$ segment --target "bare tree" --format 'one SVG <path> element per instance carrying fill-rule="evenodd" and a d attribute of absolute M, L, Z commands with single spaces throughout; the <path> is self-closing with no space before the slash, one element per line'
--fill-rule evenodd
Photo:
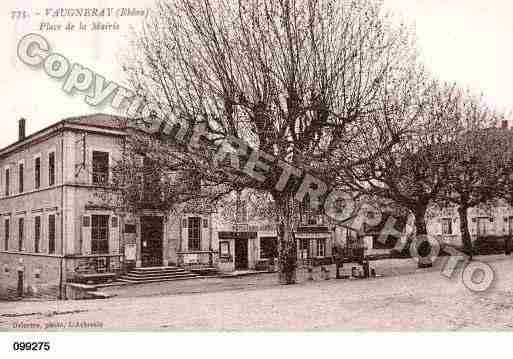
<path fill-rule="evenodd" d="M 416 92 L 408 89 L 407 94 L 416 98 L 407 102 L 410 106 L 404 108 L 405 115 L 415 116 L 415 122 L 407 136 L 391 151 L 376 159 L 361 166 L 350 168 L 346 172 L 346 182 L 352 190 L 369 195 L 374 195 L 390 201 L 408 210 L 414 215 L 416 232 L 420 244 L 419 255 L 429 254 L 429 247 L 426 241 L 419 239 L 424 239 L 427 234 L 426 213 L 430 204 L 437 199 L 448 184 L 448 169 L 450 162 L 446 154 L 446 147 L 456 139 L 461 130 L 459 123 L 460 113 L 459 108 L 462 92 L 453 84 L 440 83 L 436 81 L 432 81 L 426 84 L 422 82 L 423 87 Z M 426 257 L 419 261 L 419 266 L 431 266 Z M 420 74 L 416 79 L 424 77 Z"/>
<path fill-rule="evenodd" d="M 444 150 L 449 161 L 448 172 L 448 183 L 440 197 L 443 202 L 458 206 L 458 212 L 463 245 L 467 254 L 472 258 L 473 251 L 468 222 L 468 209 L 495 199 L 500 195 L 500 186 L 504 172 L 505 155 L 503 138 L 504 132 L 496 126 L 503 116 L 486 103 L 482 96 L 475 96 L 467 93 L 461 100 L 459 106 L 460 132 L 457 139 L 447 144 Z"/>
<path fill-rule="evenodd" d="M 297 220 L 295 203 L 308 194 L 315 207 L 335 184 L 335 175 L 344 169 L 363 164 L 391 150 L 411 123 L 398 115 L 396 110 L 397 100 L 391 92 L 409 75 L 415 56 L 409 31 L 403 25 L 394 25 L 393 19 L 384 13 L 379 2 L 371 0 L 353 1 L 309 0 L 177 0 L 159 2 L 147 18 L 142 31 L 136 34 L 134 55 L 125 67 L 132 86 L 143 99 L 155 107 L 159 123 L 186 123 L 193 145 L 176 143 L 170 139 L 180 131 L 165 131 L 165 126 L 158 126 L 160 144 L 145 152 L 166 170 L 176 168 L 191 172 L 216 195 L 222 192 L 218 188 L 229 190 L 251 188 L 269 193 L 273 198 L 278 226 L 280 283 L 295 283 L 296 253 L 294 230 Z M 244 169 L 256 153 L 269 169 L 257 171 L 249 175 Z M 214 154 L 228 142 L 238 158 L 222 162 Z M 210 191 L 196 191 L 199 196 Z"/>

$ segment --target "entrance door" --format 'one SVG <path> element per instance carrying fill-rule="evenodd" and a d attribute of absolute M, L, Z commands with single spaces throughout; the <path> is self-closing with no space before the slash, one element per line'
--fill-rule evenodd
<path fill-rule="evenodd" d="M 235 269 L 248 269 L 248 240 L 246 239 L 236 239 L 235 242 Z"/>
<path fill-rule="evenodd" d="M 146 217 L 141 217 L 141 259 L 143 267 L 162 266 L 163 242 L 163 226 L 162 217 L 148 216 Z"/>

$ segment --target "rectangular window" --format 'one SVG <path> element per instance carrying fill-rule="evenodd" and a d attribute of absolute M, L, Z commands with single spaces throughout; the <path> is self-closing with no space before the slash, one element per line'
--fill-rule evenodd
<path fill-rule="evenodd" d="M 10 229 L 10 221 L 9 219 L 5 219 L 4 222 L 4 247 L 6 251 L 9 249 L 9 245 Z"/>
<path fill-rule="evenodd" d="M 220 241 L 219 244 L 219 253 L 220 257 L 225 258 L 231 257 L 230 256 L 230 245 L 229 241 Z"/>
<path fill-rule="evenodd" d="M 261 237 L 260 240 L 260 258 L 262 259 L 277 258 L 278 254 L 277 247 L 277 238 L 275 237 Z"/>
<path fill-rule="evenodd" d="M 25 164 L 21 163 L 19 165 L 19 172 L 18 176 L 19 182 L 19 193 L 23 193 L 24 189 L 24 165 Z"/>
<path fill-rule="evenodd" d="M 34 167 L 34 185 L 35 189 L 39 189 L 40 188 L 41 180 L 40 172 L 41 168 L 41 162 L 39 157 L 38 156 L 35 160 Z"/>
<path fill-rule="evenodd" d="M 325 257 L 326 239 L 317 239 L 316 254 L 317 257 Z"/>
<path fill-rule="evenodd" d="M 51 254 L 55 253 L 55 231 L 56 225 L 55 220 L 55 216 L 56 215 L 52 214 L 48 216 L 48 252 Z"/>
<path fill-rule="evenodd" d="M 53 186 L 55 183 L 55 153 L 53 152 L 52 151 L 49 155 L 48 164 L 49 184 L 49 186 Z"/>
<path fill-rule="evenodd" d="M 245 201 L 239 201 L 239 204 L 237 216 L 237 223 L 246 223 L 248 222 L 247 211 L 247 202 Z"/>
<path fill-rule="evenodd" d="M 507 232 L 510 236 L 511 235 L 513 234 L 513 217 L 505 217 L 504 220 L 506 222 L 507 226 Z"/>
<path fill-rule="evenodd" d="M 24 233 L 24 218 L 19 218 L 18 221 L 18 249 L 20 252 L 23 251 Z"/>
<path fill-rule="evenodd" d="M 124 229 L 124 233 L 136 234 L 136 225 L 134 224 L 125 224 Z"/>
<path fill-rule="evenodd" d="M 306 194 L 301 203 L 300 212 L 301 210 L 302 224 L 306 225 L 310 224 L 311 211 L 310 210 L 310 202 L 308 194 Z"/>
<path fill-rule="evenodd" d="M 109 177 L 109 152 L 93 151 L 92 158 L 92 180 L 94 184 L 103 184 L 108 183 Z"/>
<path fill-rule="evenodd" d="M 188 250 L 200 250 L 201 234 L 201 218 L 197 217 L 191 217 L 188 221 Z"/>
<path fill-rule="evenodd" d="M 109 253 L 109 248 L 108 244 L 109 240 L 109 215 L 91 215 L 91 252 L 94 254 L 105 254 Z"/>
<path fill-rule="evenodd" d="M 8 196 L 9 196 L 10 192 L 10 171 L 8 167 L 5 171 L 5 195 Z"/>
<path fill-rule="evenodd" d="M 298 258 L 301 259 L 308 259 L 310 251 L 309 250 L 309 244 L 310 240 L 306 238 L 303 238 L 298 240 Z"/>
<path fill-rule="evenodd" d="M 40 248 L 41 228 L 41 218 L 40 216 L 36 216 L 34 219 L 34 249 L 35 253 L 39 253 L 40 252 Z"/>
<path fill-rule="evenodd" d="M 487 232 L 487 223 L 490 221 L 489 218 L 477 218 L 477 235 L 480 236 L 485 236 Z"/>
<path fill-rule="evenodd" d="M 442 234 L 447 235 L 451 235 L 453 234 L 452 229 L 452 219 L 450 218 L 445 218 L 443 219 L 442 220 Z"/>

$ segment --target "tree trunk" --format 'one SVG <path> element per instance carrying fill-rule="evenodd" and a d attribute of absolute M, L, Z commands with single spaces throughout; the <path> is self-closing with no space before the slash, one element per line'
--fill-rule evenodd
<path fill-rule="evenodd" d="M 415 218 L 416 236 L 417 238 L 422 237 L 426 238 L 428 233 L 425 219 L 425 215 L 427 210 L 427 205 L 420 205 L 415 208 L 414 214 Z M 431 247 L 429 243 L 424 240 L 417 248 L 418 255 L 423 258 L 425 258 L 429 255 L 431 251 Z M 432 267 L 433 264 L 430 262 L 426 262 L 426 259 L 421 261 L 419 257 L 418 268 L 423 268 Z"/>
<path fill-rule="evenodd" d="M 512 237 L 513 235 L 510 233 L 509 232 L 505 239 L 505 255 L 511 255 L 512 251 Z"/>
<path fill-rule="evenodd" d="M 460 229 L 464 251 L 469 257 L 470 261 L 472 259 L 473 253 L 472 243 L 470 234 L 468 226 L 468 221 L 467 214 L 468 206 L 459 206 L 458 211 L 460 222 Z"/>
<path fill-rule="evenodd" d="M 292 223 L 293 218 L 292 211 L 292 201 L 289 197 L 275 197 L 278 222 L 277 234 L 278 238 L 278 248 L 279 284 L 296 284 L 296 276 L 297 258 L 296 243 Z"/>

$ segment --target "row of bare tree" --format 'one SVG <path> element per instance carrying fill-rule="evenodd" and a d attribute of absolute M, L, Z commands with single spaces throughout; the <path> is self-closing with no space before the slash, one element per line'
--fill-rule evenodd
<path fill-rule="evenodd" d="M 327 192 L 338 189 L 387 199 L 413 212 L 418 235 L 426 233 L 425 213 L 431 203 L 452 203 L 459 208 L 464 243 L 471 254 L 471 244 L 466 215 L 468 208 L 501 196 L 513 202 L 508 132 L 495 129 L 502 117 L 482 99 L 456 86 L 433 80 L 419 61 L 412 31 L 383 10 L 380 1 L 294 0 L 159 0 L 140 31 L 134 34 L 133 50 L 124 67 L 134 90 L 156 109 L 151 119 L 163 123 L 172 119 L 186 122 L 189 129 L 202 128 L 200 141 L 191 129 L 185 136 L 195 143 L 176 141 L 176 131 L 165 131 L 162 125 L 151 136 L 135 132 L 126 146 L 125 156 L 113 170 L 123 202 L 130 211 L 152 206 L 169 211 L 186 202 L 192 210 L 200 210 L 233 191 L 250 189 L 271 200 L 278 229 L 280 282 L 295 283 L 296 251 L 294 232 L 297 221 L 297 194 L 305 175 L 314 176 Z M 226 139 L 235 139 L 252 147 L 234 165 L 233 161 L 218 161 L 215 154 Z M 244 164 L 255 150 L 267 154 L 269 168 L 263 181 L 242 171 Z M 302 171 L 281 186 L 277 186 L 285 164 Z"/>

